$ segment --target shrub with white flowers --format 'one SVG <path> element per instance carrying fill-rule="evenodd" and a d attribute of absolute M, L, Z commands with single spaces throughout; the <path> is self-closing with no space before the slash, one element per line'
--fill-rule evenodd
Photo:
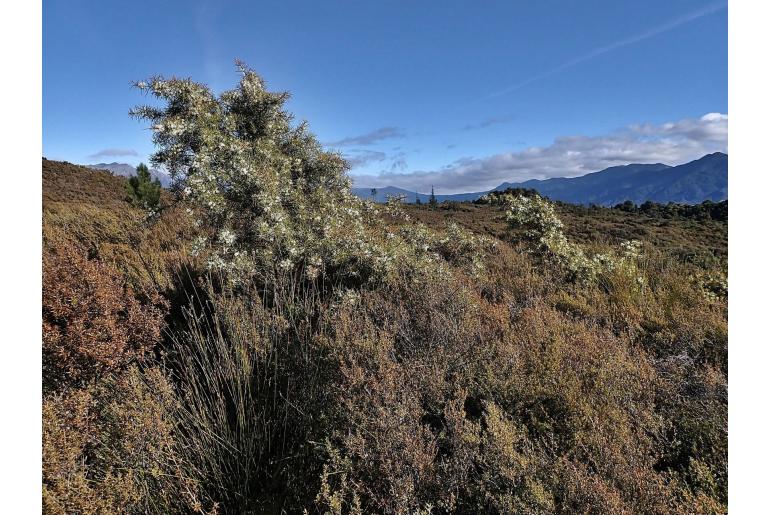
<path fill-rule="evenodd" d="M 508 204 L 513 198 L 521 196 L 528 197 L 538 196 L 537 191 L 533 189 L 519 188 L 508 188 L 501 191 L 492 191 L 479 197 L 474 203 L 479 204 L 485 204 L 497 206 L 503 206 Z"/>
<path fill-rule="evenodd" d="M 706 273 L 697 274 L 693 279 L 695 283 L 699 286 L 705 297 L 711 301 L 724 300 L 728 299 L 728 284 L 727 277 L 723 272 L 717 271 L 710 271 Z"/>
<path fill-rule="evenodd" d="M 325 151 L 303 123 L 293 126 L 291 114 L 283 109 L 289 94 L 268 92 L 258 74 L 239 62 L 238 67 L 242 77 L 237 88 L 215 96 L 207 86 L 186 79 L 154 77 L 135 85 L 161 101 L 162 106 L 139 106 L 132 110 L 133 115 L 151 123 L 156 150 L 151 162 L 168 169 L 181 198 L 189 204 L 200 225 L 210 227 L 209 238 L 196 244 L 196 251 L 207 253 L 209 267 L 224 271 L 234 281 L 255 278 L 268 283 L 283 275 L 304 273 L 314 279 L 328 267 L 345 268 L 367 241 L 361 218 L 360 201 L 351 194 L 346 162 L 339 154 Z"/>
<path fill-rule="evenodd" d="M 423 228 L 421 235 L 387 231 L 380 218 L 382 212 L 399 221 L 410 223 L 410 218 L 402 208 L 403 197 L 390 197 L 384 207 L 360 200 L 351 193 L 346 162 L 339 154 L 325 151 L 304 124 L 292 125 L 292 116 L 283 108 L 289 94 L 268 92 L 261 78 L 245 65 L 237 63 L 242 77 L 237 88 L 216 96 L 206 86 L 187 79 L 154 77 L 135 86 L 162 101 L 160 106 L 138 106 L 131 114 L 151 123 L 156 150 L 151 162 L 170 171 L 179 200 L 185 203 L 197 226 L 207 229 L 193 244 L 193 252 L 204 258 L 210 269 L 220 271 L 235 284 L 254 280 L 265 285 L 289 281 L 326 279 L 345 288 L 377 283 L 403 275 L 403 270 L 433 272 L 445 270 L 447 261 L 478 274 L 483 267 L 476 253 L 488 241 L 452 225 L 444 236 Z"/>
<path fill-rule="evenodd" d="M 392 195 L 388 194 L 386 197 L 386 201 L 384 205 L 384 212 L 395 220 L 399 220 L 407 222 L 412 218 L 403 210 L 403 204 L 406 198 L 405 194 Z"/>
<path fill-rule="evenodd" d="M 584 282 L 594 282 L 602 274 L 609 272 L 621 272 L 635 277 L 640 285 L 644 282 L 636 264 L 641 252 L 641 242 L 635 240 L 622 242 L 617 252 L 589 256 L 580 245 L 569 241 L 563 231 L 563 224 L 556 212 L 552 203 L 538 195 L 528 196 L 519 195 L 506 197 L 508 209 L 506 217 L 510 227 L 524 229 L 524 238 L 530 245 L 532 251 L 551 259 L 564 269 L 572 280 Z"/>
<path fill-rule="evenodd" d="M 401 241 L 408 242 L 416 256 L 433 260 L 435 262 L 444 261 L 475 277 L 479 277 L 485 272 L 484 259 L 484 253 L 492 252 L 497 248 L 494 240 L 466 229 L 454 222 L 449 222 L 443 232 L 433 231 L 422 223 L 408 224 L 400 228 L 399 233 Z"/>

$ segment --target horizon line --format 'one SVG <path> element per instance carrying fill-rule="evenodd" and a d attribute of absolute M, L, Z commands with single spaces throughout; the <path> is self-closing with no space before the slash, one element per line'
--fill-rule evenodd
<path fill-rule="evenodd" d="M 705 154 L 695 159 L 674 165 L 660 162 L 656 163 L 648 163 L 630 162 L 625 164 L 612 166 L 599 170 L 591 171 L 581 175 L 553 177 L 541 179 L 533 178 L 514 182 L 504 181 L 490 189 L 479 191 L 472 191 L 449 193 L 435 193 L 436 196 L 467 195 L 467 194 L 486 193 L 494 190 L 505 184 L 517 185 L 525 182 L 534 181 L 544 182 L 553 179 L 572 179 L 603 172 L 612 168 L 639 165 L 663 165 L 672 168 L 694 162 L 715 154 L 730 155 L 726 152 L 718 151 L 714 151 Z M 351 186 L 351 189 L 375 189 L 379 190 L 383 189 L 392 188 L 402 190 L 409 193 L 421 195 L 430 196 L 430 193 L 423 193 L 416 190 L 410 190 L 396 185 L 390 184 L 386 186 Z"/>

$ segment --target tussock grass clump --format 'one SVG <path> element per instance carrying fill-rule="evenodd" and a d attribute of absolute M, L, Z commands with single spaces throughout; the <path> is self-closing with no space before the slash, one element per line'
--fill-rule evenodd
<path fill-rule="evenodd" d="M 217 293 L 210 281 L 185 312 L 186 328 L 175 335 L 166 360 L 179 393 L 179 445 L 189 466 L 188 473 L 199 482 L 211 502 L 220 503 L 232 512 L 272 512 L 288 506 L 296 508 L 307 505 L 314 494 L 309 486 L 317 483 L 320 472 L 317 447 L 325 434 L 329 408 L 333 407 L 329 382 L 333 373 L 326 363 L 324 346 L 319 344 L 317 315 L 320 308 L 317 292 L 306 290 L 288 299 L 282 296 L 292 290 L 290 285 L 269 301 L 254 291 Z"/>

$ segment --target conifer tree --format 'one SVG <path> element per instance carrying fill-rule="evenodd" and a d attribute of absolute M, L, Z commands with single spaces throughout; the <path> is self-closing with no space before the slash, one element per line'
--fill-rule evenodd
<path fill-rule="evenodd" d="M 137 167 L 137 175 L 131 176 L 128 180 L 127 188 L 129 195 L 134 203 L 140 205 L 146 209 L 154 210 L 158 207 L 160 199 L 160 194 L 161 186 L 160 182 L 156 177 L 153 181 L 150 171 L 144 163 L 140 163 Z"/>

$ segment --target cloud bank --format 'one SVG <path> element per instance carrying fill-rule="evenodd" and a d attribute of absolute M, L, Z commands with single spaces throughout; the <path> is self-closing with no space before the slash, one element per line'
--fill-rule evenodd
<path fill-rule="evenodd" d="M 88 156 L 91 159 L 98 159 L 106 157 L 117 157 L 134 156 L 138 156 L 138 154 L 135 150 L 131 149 L 121 148 L 106 148 Z"/>
<path fill-rule="evenodd" d="M 568 136 L 557 138 L 551 145 L 543 147 L 531 147 L 521 151 L 503 153 L 481 158 L 464 158 L 437 170 L 406 172 L 395 169 L 386 170 L 376 175 L 352 175 L 355 185 L 362 187 L 396 186 L 422 192 L 429 191 L 433 185 L 437 193 L 455 193 L 488 190 L 504 182 L 519 182 L 531 179 L 545 179 L 555 177 L 574 177 L 601 170 L 608 167 L 633 163 L 662 163 L 674 165 L 690 161 L 716 151 L 727 152 L 727 136 L 728 114 L 710 113 L 698 118 L 660 124 L 642 124 L 632 125 L 602 136 Z"/>

